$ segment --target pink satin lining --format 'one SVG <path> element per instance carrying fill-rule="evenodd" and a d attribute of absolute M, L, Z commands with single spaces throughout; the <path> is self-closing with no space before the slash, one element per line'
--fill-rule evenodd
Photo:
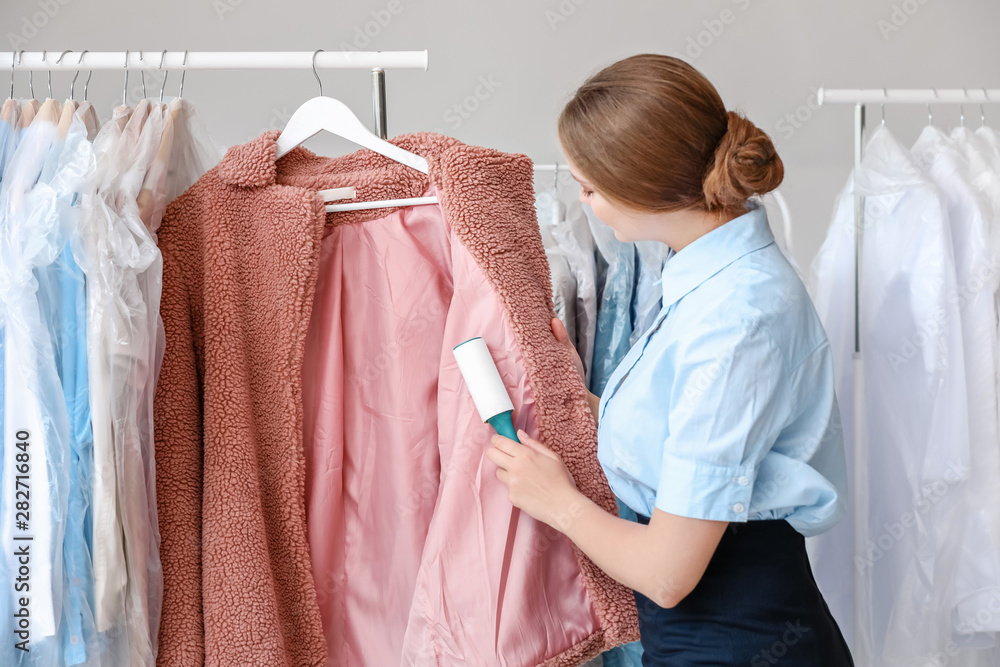
<path fill-rule="evenodd" d="M 495 476 L 496 467 L 484 457 L 493 429 L 481 422 L 451 352 L 454 345 L 474 336 L 484 336 L 513 401 L 515 426 L 536 437 L 535 409 L 519 348 L 497 294 L 470 253 L 452 233 L 438 204 L 407 208 L 366 223 L 335 226 L 322 242 L 320 270 L 303 365 L 304 428 L 307 469 L 307 518 L 314 575 L 332 666 L 459 665 L 530 667 L 588 638 L 599 627 L 569 539 L 520 512 L 499 629 L 499 650 L 494 650 L 497 596 L 511 507 L 505 486 Z"/>

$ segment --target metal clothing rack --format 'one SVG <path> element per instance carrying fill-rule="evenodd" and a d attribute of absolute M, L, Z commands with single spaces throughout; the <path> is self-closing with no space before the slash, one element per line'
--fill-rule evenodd
<path fill-rule="evenodd" d="M 930 114 L 930 104 L 979 104 L 1000 102 L 1000 89 L 973 88 L 943 89 L 832 89 L 820 88 L 817 92 L 817 104 L 854 104 L 854 161 L 855 175 L 860 168 L 863 156 L 866 121 L 866 104 L 919 104 L 926 105 Z M 868 487 L 866 470 L 862 463 L 866 459 L 861 431 L 863 420 L 863 382 L 861 362 L 860 323 L 861 254 L 864 219 L 864 197 L 855 191 L 854 288 L 854 422 L 853 426 L 855 454 L 854 461 L 855 553 L 862 549 L 868 532 L 864 512 L 858 512 L 862 496 L 861 490 Z M 854 616 L 854 646 L 856 659 L 862 664 L 871 663 L 872 649 L 866 642 L 869 619 L 862 616 L 856 606 Z M 855 600 L 864 600 L 864 590 L 860 577 L 855 576 Z"/>
<path fill-rule="evenodd" d="M 78 52 L 65 50 L 32 52 L 24 51 L 0 53 L 0 67 L 10 67 L 12 75 L 16 70 L 31 71 L 129 70 L 164 70 L 168 71 L 207 70 L 261 70 L 286 69 L 370 69 L 372 74 L 372 96 L 375 133 L 383 139 L 387 137 L 386 110 L 385 69 L 428 69 L 428 51 L 351 51 L 235 52 L 170 51 Z"/>

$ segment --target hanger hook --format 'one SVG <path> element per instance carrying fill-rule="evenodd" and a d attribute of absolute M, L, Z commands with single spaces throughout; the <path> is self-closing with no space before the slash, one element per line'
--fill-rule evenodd
<path fill-rule="evenodd" d="M 88 50 L 84 50 L 80 55 L 78 62 L 78 66 L 75 74 L 71 82 L 70 98 L 73 99 L 75 91 L 75 84 L 79 76 L 81 70 L 80 67 L 81 66 L 84 54 L 88 52 Z"/>
<path fill-rule="evenodd" d="M 93 71 L 91 68 L 88 73 L 88 77 L 84 85 L 84 101 L 87 101 L 88 97 L 89 87 L 89 83 L 92 77 Z M 80 57 L 78 62 L 78 66 L 82 64 L 83 58 L 84 55 L 89 52 L 89 50 L 85 50 L 81 52 Z"/>
<path fill-rule="evenodd" d="M 52 99 L 51 78 L 51 69 L 47 67 L 46 71 L 47 77 L 47 99 Z M 46 57 L 47 51 L 43 49 L 42 54 L 42 60 L 44 64 L 46 61 Z"/>
<path fill-rule="evenodd" d="M 72 52 L 72 50 L 64 50 L 59 56 L 56 60 L 56 64 L 61 64 L 61 62 L 66 54 Z M 70 99 L 72 99 L 72 94 L 71 92 Z"/>
<path fill-rule="evenodd" d="M 144 100 L 147 96 L 144 78 L 144 68 L 140 68 L 140 78 L 141 80 L 142 96 Z M 139 61 L 143 63 L 143 52 L 141 49 L 139 52 Z"/>
<path fill-rule="evenodd" d="M 159 94 L 159 102 L 162 103 L 163 99 L 163 95 L 169 71 L 164 71 L 163 78 Z M 165 57 L 167 53 L 167 50 L 162 50 L 161 57 L 158 69 L 163 71 L 163 66 Z"/>
<path fill-rule="evenodd" d="M 186 66 L 187 61 L 188 57 L 188 50 L 185 50 L 183 59 L 182 63 L 182 67 L 185 67 L 182 71 L 178 97 L 183 97 L 183 90 L 186 73 Z"/>
<path fill-rule="evenodd" d="M 928 115 L 928 125 L 933 125 L 933 120 L 931 110 L 929 102 L 926 106 Z M 936 89 L 931 89 L 934 93 L 936 99 L 940 99 Z"/>
<path fill-rule="evenodd" d="M 884 104 L 884 100 L 888 98 L 887 89 L 883 87 L 883 103 L 880 104 L 881 110 L 881 124 L 884 128 L 885 124 L 885 117 Z"/>
<path fill-rule="evenodd" d="M 33 70 L 29 69 L 29 96 L 34 99 L 33 86 Z M 18 62 L 19 66 L 23 66 L 23 55 L 25 50 L 22 49 L 19 54 Z"/>
<path fill-rule="evenodd" d="M 34 98 L 33 87 L 33 70 L 29 68 L 29 89 L 32 98 Z M 43 50 L 42 55 L 42 60 L 44 63 L 45 57 L 45 53 Z"/>
<path fill-rule="evenodd" d="M 558 194 L 558 190 L 559 168 L 559 164 L 557 161 L 554 166 L 554 174 L 553 187 L 554 191 Z"/>
<path fill-rule="evenodd" d="M 14 89 L 14 71 L 15 65 L 17 58 L 17 52 L 12 50 L 11 80 L 10 87 L 10 99 L 13 99 Z"/>
<path fill-rule="evenodd" d="M 128 74 L 128 64 L 130 51 L 126 48 L 124 61 L 125 59 L 124 69 L 125 73 L 123 91 L 122 106 L 126 106 L 127 96 Z"/>
<path fill-rule="evenodd" d="M 29 94 L 32 99 L 34 97 L 33 93 L 32 82 L 32 70 L 29 69 Z M 23 49 L 19 52 L 18 63 L 18 67 L 23 67 L 23 55 L 25 51 Z"/>
<path fill-rule="evenodd" d="M 324 51 L 323 49 L 318 49 L 313 53 L 312 60 L 312 72 L 318 83 L 320 92 L 320 96 L 323 96 L 323 89 L 322 82 L 317 72 L 316 67 L 316 57 L 318 53 Z"/>

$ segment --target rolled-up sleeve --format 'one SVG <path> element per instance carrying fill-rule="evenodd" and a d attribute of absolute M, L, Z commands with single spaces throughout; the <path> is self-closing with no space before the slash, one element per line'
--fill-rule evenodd
<path fill-rule="evenodd" d="M 676 367 L 668 404 L 668 435 L 665 441 L 655 507 L 671 514 L 700 519 L 739 522 L 747 521 L 753 489 L 760 463 L 779 435 L 789 409 L 788 388 L 782 355 L 759 321 L 742 321 L 714 329 L 693 339 L 682 342 L 675 359 L 684 360 Z"/>

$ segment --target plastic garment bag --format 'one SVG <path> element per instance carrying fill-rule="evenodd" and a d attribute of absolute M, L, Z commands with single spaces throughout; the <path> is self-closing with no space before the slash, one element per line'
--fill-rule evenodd
<path fill-rule="evenodd" d="M 3 491 L 2 472 L 5 468 L 4 449 L 3 443 L 5 439 L 4 420 L 5 355 L 4 350 L 4 338 L 5 332 L 2 302 L 0 302 L 0 491 Z M 16 116 L 12 115 L 0 119 L 0 185 L 4 174 L 9 155 L 13 152 L 14 144 L 16 140 Z M 10 604 L 11 600 L 6 596 L 0 594 L 0 618 L 9 618 L 13 611 Z M 10 661 L 11 648 L 0 649 L 0 657 Z M 7 109 L 13 109 L 19 117 L 20 104 L 7 105 Z M 0 210 L 0 243 L 2 243 L 3 216 Z M 6 571 L 6 561 L 0 557 L 0 572 Z"/>
<path fill-rule="evenodd" d="M 0 120 L 0 182 L 1 184 L 9 160 L 13 153 L 18 136 L 17 125 L 20 114 L 20 102 L 4 105 L 5 114 Z M 2 443 L 5 439 L 4 420 L 5 357 L 4 346 L 5 329 L 2 302 L 0 302 L 0 491 L 3 491 L 2 478 L 2 470 L 6 469 L 4 447 Z M 6 596 L 0 594 L 0 618 L 9 618 L 13 612 L 10 604 L 12 600 Z M 5 658 L 4 663 L 13 661 L 11 647 L 4 649 L 0 648 L 0 658 Z M 0 243 L 2 243 L 3 215 L 0 209 Z M 0 557 L 0 571 L 4 571 L 6 567 L 6 561 Z"/>
<path fill-rule="evenodd" d="M 132 113 L 121 107 L 94 140 L 99 163 L 93 173 L 96 194 L 85 200 L 85 215 L 74 247 L 86 275 L 88 315 L 88 355 L 95 450 L 94 502 L 94 553 L 96 621 L 108 662 L 137 665 L 153 665 L 156 635 L 150 628 L 162 594 L 162 577 L 159 564 L 155 503 L 151 480 L 151 424 L 142 397 L 152 378 L 154 340 L 149 336 L 150 306 L 141 276 L 150 267 L 159 281 L 159 252 L 136 212 L 135 199 L 158 141 L 163 118 L 161 109 L 143 100 Z"/>
<path fill-rule="evenodd" d="M 641 241 L 634 243 L 636 254 L 637 278 L 633 304 L 633 329 L 629 339 L 630 347 L 653 324 L 661 308 L 662 298 L 662 288 L 661 277 L 665 254 L 668 250 L 664 244 L 656 241 Z"/>
<path fill-rule="evenodd" d="M 96 629 L 101 639 L 102 651 L 108 661 L 129 662 L 126 634 L 124 630 L 125 592 L 127 573 L 117 497 L 116 469 L 111 410 L 112 398 L 110 380 L 111 369 L 109 344 L 122 332 L 112 332 L 110 312 L 124 304 L 115 285 L 118 281 L 116 266 L 109 260 L 109 253 L 123 245 L 126 237 L 113 210 L 96 190 L 108 182 L 123 128 L 132 110 L 126 107 L 117 107 L 111 120 L 102 127 L 93 143 L 96 164 L 82 202 L 83 214 L 72 244 L 74 256 L 84 272 L 86 289 L 87 358 L 94 454 L 94 464 L 92 488 L 93 518 L 90 534 L 94 575 L 94 609 Z"/>
<path fill-rule="evenodd" d="M 909 154 L 884 127 L 878 127 L 867 144 L 862 165 L 841 196 L 829 233 L 815 263 L 816 304 L 835 353 L 839 402 L 850 468 L 863 473 L 849 481 L 861 503 L 839 526 L 811 540 L 816 577 L 840 626 L 848 631 L 856 623 L 862 634 L 854 633 L 852 650 L 859 665 L 921 664 L 951 641 L 951 595 L 962 542 L 965 489 L 969 474 L 969 436 L 961 316 L 953 297 L 957 292 L 955 261 L 947 212 L 934 185 L 927 181 Z M 853 297 L 854 192 L 864 195 L 864 239 L 861 269 L 864 281 L 860 305 L 863 399 L 862 443 L 854 442 L 852 405 Z M 859 591 L 858 600 L 837 593 Z M 843 544 L 854 544 L 844 555 Z"/>
<path fill-rule="evenodd" d="M 63 217 L 64 234 L 62 251 L 52 265 L 36 271 L 43 317 L 52 340 L 68 418 L 70 447 L 67 460 L 69 492 L 63 548 L 63 577 L 64 601 L 59 632 L 62 654 L 59 665 L 99 664 L 99 650 L 91 602 L 93 598 L 93 575 L 89 542 L 93 451 L 86 358 L 86 305 L 83 273 L 73 256 L 69 241 L 79 224 L 81 192 L 94 165 L 92 147 L 87 138 L 87 130 L 82 119 L 74 117 L 65 136 L 54 144 L 39 182 L 32 194 L 37 196 L 36 208 L 51 202 L 53 212 Z"/>
<path fill-rule="evenodd" d="M 193 104 L 185 98 L 176 98 L 168 104 L 165 112 L 172 125 L 172 145 L 169 157 L 167 175 L 163 181 L 166 194 L 165 201 L 168 203 L 180 195 L 192 185 L 207 171 L 216 165 L 222 157 L 225 150 L 210 137 L 204 120 Z M 150 226 L 155 231 L 159 224 L 151 222 Z"/>
<path fill-rule="evenodd" d="M 94 620 L 99 637 L 102 664 L 153 665 L 156 656 L 163 584 L 156 505 L 152 402 L 164 348 L 164 333 L 159 311 L 162 276 L 162 262 L 155 233 L 168 201 L 200 177 L 220 156 L 189 102 L 177 98 L 166 106 L 143 99 L 134 110 L 120 106 L 94 139 L 95 166 L 90 171 L 81 220 L 72 240 L 73 253 L 85 276 L 88 378 L 93 430 L 93 521 L 88 530 L 93 547 L 94 591 Z"/>
<path fill-rule="evenodd" d="M 217 163 L 223 152 L 210 138 L 203 121 L 193 105 L 185 98 L 175 98 L 163 108 L 162 128 L 158 145 L 143 179 L 141 188 L 136 198 L 140 218 L 154 238 L 167 204 L 189 187 L 206 171 Z"/>
<path fill-rule="evenodd" d="M 147 121 L 142 135 L 149 134 L 144 150 L 153 152 L 140 184 L 137 178 L 130 181 L 124 200 L 136 234 L 143 244 L 156 243 L 158 229 L 167 205 L 188 188 L 221 159 L 223 151 L 210 137 L 203 120 L 193 104 L 185 98 L 175 98 L 166 105 L 161 105 L 162 123 L 158 126 Z M 160 541 L 155 492 L 155 464 L 153 434 L 153 401 L 165 347 L 165 334 L 160 312 L 162 285 L 162 261 L 157 249 L 157 257 L 146 270 L 138 274 L 138 281 L 146 307 L 146 320 L 140 324 L 146 333 L 144 381 L 134 380 L 132 385 L 140 392 L 136 398 L 139 446 L 146 484 L 147 516 L 138 515 L 137 521 L 148 522 L 147 581 L 147 606 L 140 609 L 140 615 L 148 618 L 148 639 L 156 654 L 162 603 L 163 577 L 158 549 Z M 136 604 L 142 605 L 141 589 L 136 588 Z M 152 110 L 150 117 L 156 124 L 161 118 Z M 135 457 L 136 468 L 141 460 Z"/>
<path fill-rule="evenodd" d="M 598 319 L 596 328 L 591 377 L 589 381 L 590 391 L 600 396 L 605 385 L 619 362 L 629 350 L 632 331 L 631 308 L 635 285 L 636 260 L 634 244 L 618 241 L 612 229 L 597 218 L 588 204 L 584 208 L 597 250 Z"/>
<path fill-rule="evenodd" d="M 985 126 L 976 129 L 974 135 L 981 141 L 981 145 L 987 149 L 986 156 L 991 166 L 994 170 L 1000 170 L 1000 134 L 993 128 Z"/>
<path fill-rule="evenodd" d="M 1000 144 L 996 134 L 991 128 L 982 127 L 973 132 L 964 127 L 954 128 L 951 136 L 957 148 L 967 160 L 969 169 L 967 179 L 975 192 L 981 197 L 988 217 L 988 226 L 991 236 L 991 246 L 995 257 L 1000 255 L 1000 153 L 997 149 Z M 1000 415 L 1000 354 L 996 354 L 996 367 L 998 411 Z M 1000 313 L 1000 291 L 995 298 L 995 306 Z"/>
<path fill-rule="evenodd" d="M 552 282 L 554 310 L 566 328 L 570 341 L 576 341 L 576 283 L 567 255 L 559 246 L 552 234 L 552 227 L 560 220 L 561 203 L 550 193 L 536 194 L 536 208 L 543 245 L 550 269 Z"/>
<path fill-rule="evenodd" d="M 19 126 L 21 104 L 19 100 L 5 105 L 3 117 L 0 121 L 0 132 L 2 132 L 2 146 L 0 146 L 0 182 L 2 182 L 4 174 L 16 147 L 17 141 L 20 135 Z M 0 299 L 0 439 L 6 441 L 4 420 L 5 398 L 5 353 L 4 349 L 5 327 L 5 309 Z M 0 595 L 0 618 L 6 619 L 12 617 L 14 596 Z M 0 647 L 0 664 L 13 664 L 15 648 L 11 642 Z M 8 463 L 5 459 L 5 447 L 0 443 L 0 471 L 5 470 Z M 5 557 L 0 557 L 0 581 L 6 578 L 7 562 Z M 3 212 L 0 208 L 0 248 L 3 243 Z M 0 473 L 0 492 L 4 491 L 2 473 Z"/>
<path fill-rule="evenodd" d="M 536 195 L 536 209 L 546 252 L 552 272 L 555 306 L 557 314 L 562 319 L 583 363 L 585 384 L 590 382 L 597 313 L 595 248 L 586 218 L 578 201 L 574 200 L 568 204 L 560 200 L 557 188 Z M 569 271 L 568 279 L 562 275 Z"/>
<path fill-rule="evenodd" d="M 996 192 L 995 173 L 981 156 L 968 128 L 956 128 L 953 141 L 936 128 L 927 126 L 911 150 L 916 161 L 940 190 L 947 209 L 955 255 L 958 291 L 954 298 L 958 304 L 962 322 L 970 438 L 970 472 L 966 490 L 965 528 L 952 601 L 955 641 L 959 646 L 986 647 L 995 645 L 995 634 L 1000 628 L 1000 615 L 994 614 L 984 621 L 979 611 L 988 608 L 991 600 L 1000 601 L 1000 443 L 998 436 L 997 392 L 997 314 L 995 297 L 1000 280 L 1000 259 L 992 226 L 995 220 L 990 194 Z"/>
<path fill-rule="evenodd" d="M 144 99 L 137 106 L 123 132 L 115 164 L 118 168 L 105 195 L 113 198 L 120 221 L 130 236 L 122 236 L 124 243 L 112 257 L 121 272 L 121 295 L 126 306 L 112 312 L 112 328 L 120 333 L 111 344 L 111 411 L 115 452 L 118 501 L 124 538 L 124 550 L 128 573 L 125 606 L 131 664 L 152 664 L 155 658 L 157 610 L 150 608 L 150 592 L 163 589 L 158 549 L 159 541 L 155 510 L 155 479 L 152 466 L 152 394 L 155 382 L 156 354 L 158 346 L 156 325 L 162 274 L 162 260 L 154 238 L 139 215 L 137 199 L 148 168 L 159 147 L 163 124 L 163 107 Z"/>
<path fill-rule="evenodd" d="M 974 184 L 991 203 L 994 214 L 992 227 L 995 244 L 1000 244 L 1000 195 L 997 191 L 997 184 L 1000 180 L 1000 135 L 992 128 L 983 126 L 975 130 L 974 135 L 979 154 L 985 164 L 980 164 L 984 171 L 988 168 L 991 175 L 977 175 Z M 998 354 L 996 372 L 997 376 L 998 414 L 1000 414 L 1000 354 Z M 1000 290 L 996 299 L 998 313 L 1000 313 Z"/>
<path fill-rule="evenodd" d="M 575 330 L 575 344 L 585 370 L 585 384 L 589 384 L 592 373 L 594 347 L 598 315 L 595 252 L 594 243 L 586 217 L 579 201 L 573 200 L 563 210 L 563 219 L 553 226 L 551 231 L 554 239 L 567 258 L 576 283 Z"/>
<path fill-rule="evenodd" d="M 0 524 L 5 565 L 0 587 L 9 603 L 2 620 L 5 637 L 12 638 L 19 629 L 33 653 L 11 650 L 11 664 L 45 664 L 56 657 L 57 644 L 55 637 L 62 597 L 60 531 L 65 515 L 66 490 L 64 456 L 68 443 L 68 427 L 51 344 L 40 313 L 35 268 L 48 266 L 58 256 L 61 231 L 58 216 L 47 215 L 45 211 L 32 211 L 28 200 L 55 137 L 54 115 L 50 113 L 25 130 L 5 175 L 0 202 L 0 299 L 4 329 L 4 460 Z M 23 596 L 17 593 L 31 594 L 31 609 L 21 603 Z M 14 644 L 4 641 L 4 652 Z"/>
<path fill-rule="evenodd" d="M 46 325 L 37 272 L 47 270 L 58 258 L 69 236 L 50 183 L 37 183 L 56 135 L 55 113 L 51 106 L 26 128 L 5 174 L 0 200 L 3 219 L 0 245 L 0 299 L 4 329 L 4 459 L 0 525 L 5 561 L 0 588 L 9 599 L 3 622 L 8 664 L 54 665 L 60 661 L 59 627 L 64 594 L 62 549 L 68 499 L 69 426 L 53 342 Z M 24 644 L 17 650 L 13 637 Z"/>
<path fill-rule="evenodd" d="M 93 280 L 103 302 L 92 304 L 100 313 L 98 355 L 103 358 L 102 381 L 110 401 L 105 419 L 109 420 L 110 453 L 114 461 L 115 497 L 123 537 L 121 556 L 129 574 L 120 598 L 124 608 L 113 609 L 121 622 L 109 620 L 109 634 L 123 622 L 126 632 L 114 642 L 116 655 L 127 655 L 128 664 L 152 664 L 156 655 L 162 602 L 163 576 L 159 553 L 160 536 L 157 516 L 153 430 L 153 398 L 164 351 L 164 332 L 159 310 L 162 288 L 162 259 L 155 236 L 167 203 L 191 184 L 221 157 L 191 103 L 177 98 L 165 106 L 143 99 L 122 126 L 118 135 L 114 127 L 109 128 L 106 168 L 100 176 L 98 192 L 93 202 L 94 224 L 80 240 L 81 252 L 96 248 Z"/>
<path fill-rule="evenodd" d="M 163 327 L 159 317 L 160 269 L 154 231 L 168 201 L 192 183 L 221 156 L 186 100 L 174 100 L 169 107 L 142 101 L 135 112 L 122 106 L 91 145 L 82 113 L 66 114 L 58 126 L 55 103 L 43 108 L 33 123 L 17 133 L 6 120 L 0 123 L 0 172 L 5 176 L 0 194 L 0 356 L 0 429 L 5 442 L 0 452 L 0 535 L 5 545 L 0 560 L 0 626 L 12 641 L 0 643 L 0 665 L 154 665 L 162 592 L 153 454 L 152 398 L 163 349 Z M 30 621 L 23 620 L 21 599 L 30 593 Z M 24 629 L 30 651 L 17 650 L 18 631 Z"/>
<path fill-rule="evenodd" d="M 833 221 L 813 265 L 812 295 L 814 303 L 828 336 L 834 361 L 835 387 L 842 422 L 849 492 L 846 496 L 845 518 L 821 535 L 808 538 L 806 542 L 812 567 L 825 599 L 849 645 L 858 646 L 853 640 L 854 602 L 854 572 L 854 480 L 850 472 L 854 470 L 854 388 L 855 368 L 853 360 L 854 342 L 854 202 L 852 182 L 848 182 L 837 198 Z"/>

